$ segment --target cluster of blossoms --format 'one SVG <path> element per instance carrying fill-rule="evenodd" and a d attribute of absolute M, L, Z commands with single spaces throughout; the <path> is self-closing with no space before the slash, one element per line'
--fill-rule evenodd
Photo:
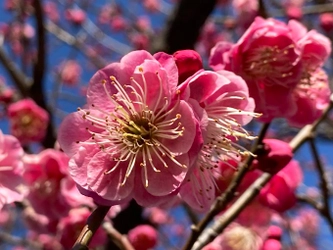
<path fill-rule="evenodd" d="M 331 52 L 331 41 L 314 30 L 308 32 L 304 26 L 295 20 L 291 20 L 288 24 L 272 19 L 264 19 L 257 17 L 253 23 L 239 40 L 235 44 L 224 42 L 219 43 L 211 50 L 210 65 L 214 70 L 219 70 L 223 69 L 232 71 L 244 78 L 249 88 L 250 96 L 255 99 L 256 107 L 256 111 L 263 113 L 262 121 L 270 121 L 276 117 L 283 117 L 288 119 L 291 124 L 301 126 L 312 122 L 319 117 L 322 111 L 329 101 L 330 90 L 328 84 L 328 78 L 322 67 Z"/>
<path fill-rule="evenodd" d="M 322 67 L 331 52 L 330 40 L 315 31 L 307 31 L 298 21 L 291 21 L 287 24 L 271 19 L 257 18 L 236 44 L 220 42 L 211 50 L 210 65 L 214 71 L 204 70 L 200 56 L 194 50 L 179 51 L 172 55 L 160 52 L 153 55 L 143 50 L 131 52 L 123 57 L 119 63 L 113 63 L 98 71 L 91 79 L 87 91 L 87 104 L 65 118 L 59 129 L 58 140 L 62 152 L 54 149 L 45 150 L 37 155 L 25 155 L 16 138 L 0 133 L 0 168 L 2 172 L 0 180 L 0 206 L 25 199 L 28 207 L 23 214 L 32 238 L 56 249 L 70 248 L 94 205 L 112 205 L 127 204 L 132 198 L 143 207 L 169 207 L 183 200 L 196 211 L 207 211 L 218 195 L 225 191 L 237 171 L 239 163 L 251 154 L 239 141 L 243 139 L 251 140 L 255 138 L 244 128 L 255 116 L 268 123 L 275 117 L 285 117 L 292 125 L 299 126 L 311 123 L 321 115 L 329 100 L 328 78 Z M 275 175 L 268 184 L 260 190 L 259 195 L 227 230 L 209 245 L 206 249 L 260 249 L 265 250 L 281 248 L 281 234 L 267 232 L 274 213 L 284 213 L 296 204 L 295 191 L 302 181 L 302 172 L 298 162 L 294 161 L 292 150 L 287 143 L 272 139 L 263 139 L 263 147 L 236 192 L 243 193 L 264 171 Z M 8 105 L 8 114 L 12 133 L 24 144 L 41 141 L 45 136 L 49 118 L 47 112 L 39 107 L 30 98 Z M 157 234 L 154 228 L 146 225 L 135 229 L 129 233 L 129 239 L 136 249 L 156 246 Z M 68 61 L 61 66 L 60 77 L 65 84 L 74 85 L 80 80 L 81 67 L 74 61 Z M 84 23 L 87 16 L 73 8 L 67 14 L 70 20 L 78 25 Z M 106 236 L 102 231 L 98 231 L 92 243 L 93 247 L 104 244 Z M 100 16 L 100 23 L 108 19 L 108 14 L 112 15 L 114 29 L 123 25 L 120 19 L 113 18 L 114 12 Z M 144 1 L 152 10 L 158 8 L 153 1 Z M 149 24 L 143 22 L 139 25 L 143 31 Z M 83 194 L 91 198 L 82 199 L 76 188 Z M 256 215 L 259 209 L 262 216 Z"/>
<path fill-rule="evenodd" d="M 248 152 L 235 142 L 240 138 L 254 138 L 242 127 L 258 114 L 253 113 L 254 101 L 249 97 L 247 86 L 243 79 L 228 71 L 215 72 L 203 70 L 200 57 L 192 51 L 184 53 L 192 54 L 194 64 L 189 64 L 179 52 L 172 56 L 161 52 L 153 55 L 145 51 L 134 51 L 123 57 L 120 63 L 113 63 L 98 71 L 90 81 L 87 93 L 87 106 L 66 117 L 60 127 L 58 138 L 60 146 L 70 157 L 69 167 L 71 175 L 79 187 L 81 193 L 93 197 L 97 203 L 111 205 L 125 202 L 133 198 L 142 206 L 167 205 L 177 201 L 180 197 L 199 210 L 207 209 L 215 197 L 214 165 L 229 158 L 236 159 Z"/>

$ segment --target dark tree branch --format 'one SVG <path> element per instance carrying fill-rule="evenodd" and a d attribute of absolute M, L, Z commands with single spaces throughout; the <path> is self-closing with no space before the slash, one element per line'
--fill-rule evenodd
<path fill-rule="evenodd" d="M 165 29 L 161 36 L 155 38 L 153 43 L 152 50 L 153 52 L 162 51 L 169 53 L 173 53 L 178 50 L 185 49 L 193 49 L 196 42 L 200 33 L 201 29 L 207 18 L 213 10 L 218 0 L 181 0 L 176 7 L 173 13 L 170 17 L 168 21 Z"/>
<path fill-rule="evenodd" d="M 73 247 L 72 250 L 89 250 L 88 246 L 93 236 L 96 232 L 99 227 L 102 223 L 104 219 L 110 208 L 110 206 L 98 206 L 92 213 L 89 217 L 85 226 L 82 230 Z"/>
<path fill-rule="evenodd" d="M 314 137 L 309 138 L 309 142 L 311 150 L 315 163 L 316 168 L 318 172 L 320 180 L 320 188 L 322 195 L 323 201 L 323 205 L 321 209 L 317 211 L 319 211 L 323 217 L 325 217 L 330 226 L 332 234 L 333 234 L 333 219 L 331 215 L 331 210 L 330 203 L 329 198 L 330 200 L 330 193 L 328 185 L 329 185 L 329 181 L 325 172 L 325 169 L 320 159 L 316 146 L 314 142 Z"/>
<path fill-rule="evenodd" d="M 17 66 L 6 54 L 5 50 L 0 45 L 0 60 L 4 67 L 8 72 L 13 81 L 13 82 L 20 92 L 20 94 L 24 97 L 28 97 L 29 95 L 29 88 L 32 84 L 32 79 L 29 78 L 22 72 L 20 70 Z"/>
<path fill-rule="evenodd" d="M 56 139 L 54 132 L 54 128 L 52 122 L 52 114 L 48 107 L 45 99 L 43 82 L 44 78 L 44 75 L 46 67 L 46 36 L 44 28 L 44 15 L 42 7 L 42 4 L 40 0 L 33 0 L 33 6 L 35 11 L 35 15 L 37 30 L 37 58 L 33 68 L 33 83 L 30 89 L 30 96 L 37 104 L 48 112 L 50 119 L 47 128 L 47 132 L 45 137 L 42 142 L 43 146 L 47 148 L 53 148 L 55 143 Z"/>

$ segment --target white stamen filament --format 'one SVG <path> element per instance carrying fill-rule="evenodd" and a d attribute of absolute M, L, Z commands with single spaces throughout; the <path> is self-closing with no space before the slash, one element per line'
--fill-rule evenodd
<path fill-rule="evenodd" d="M 109 100 L 114 107 L 112 113 L 105 112 L 102 107 L 97 107 L 93 104 L 91 105 L 94 112 L 78 109 L 84 119 L 91 122 L 91 126 L 87 127 L 86 130 L 91 136 L 89 140 L 82 142 L 80 141 L 76 142 L 89 145 L 95 144 L 105 153 L 109 155 L 109 160 L 114 163 L 111 168 L 105 170 L 104 174 L 107 175 L 112 173 L 121 167 L 125 167 L 124 163 L 128 162 L 125 174 L 119 186 L 124 186 L 136 167 L 142 167 L 144 180 L 143 185 L 147 188 L 149 185 L 148 166 L 157 174 L 161 172 L 160 165 L 168 169 L 167 158 L 176 165 L 182 168 L 187 168 L 187 166 L 180 162 L 177 158 L 176 154 L 169 149 L 163 142 L 169 140 L 176 140 L 183 135 L 185 128 L 180 121 L 181 115 L 176 112 L 180 102 L 179 93 L 177 92 L 178 97 L 176 101 L 170 102 L 169 98 L 163 96 L 164 91 L 162 79 L 156 71 L 156 75 L 159 85 L 159 89 L 158 96 L 155 102 L 149 107 L 147 103 L 148 99 L 148 86 L 143 69 L 140 66 L 139 71 L 142 79 L 138 81 L 131 77 L 130 84 L 122 84 L 112 75 L 109 80 L 102 81 L 103 87 Z M 106 86 L 109 81 L 118 92 L 112 95 Z M 97 117 L 101 114 L 104 117 Z"/>

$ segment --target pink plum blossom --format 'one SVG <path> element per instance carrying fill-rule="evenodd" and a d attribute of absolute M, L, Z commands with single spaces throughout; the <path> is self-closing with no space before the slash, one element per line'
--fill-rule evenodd
<path fill-rule="evenodd" d="M 160 0 L 145 0 L 143 1 L 143 5 L 148 11 L 152 12 L 155 12 L 159 10 L 160 8 Z"/>
<path fill-rule="evenodd" d="M 232 223 L 227 227 L 225 231 L 221 234 L 213 241 L 215 244 L 219 244 L 222 248 L 220 249 L 227 250 L 255 250 L 259 249 L 262 245 L 263 241 L 261 237 L 253 230 L 250 228 L 241 225 L 237 223 Z"/>
<path fill-rule="evenodd" d="M 0 188 L 0 210 L 5 204 L 9 204 L 18 201 L 22 201 L 26 194 L 26 190 L 24 187 L 22 176 L 23 169 L 23 165 L 21 161 L 24 152 L 18 140 L 14 136 L 10 135 L 4 135 L 0 129 L 0 131 Z"/>
<path fill-rule="evenodd" d="M 197 113 L 203 133 L 204 139 L 204 145 L 197 158 L 193 170 L 188 173 L 187 180 L 181 188 L 180 194 L 185 201 L 192 207 L 201 211 L 208 209 L 215 197 L 214 180 L 213 176 L 214 170 L 220 161 L 226 161 L 231 158 L 239 163 L 239 154 L 245 155 L 249 153 L 235 142 L 239 138 L 254 139 L 242 126 L 251 121 L 253 117 L 258 116 L 253 111 L 255 106 L 253 99 L 249 97 L 247 85 L 241 77 L 237 76 L 231 72 L 222 70 L 218 72 L 206 71 L 199 71 L 180 85 L 179 89 L 185 89 L 183 98 L 192 104 Z"/>
<path fill-rule="evenodd" d="M 210 60 L 210 66 L 215 70 L 225 69 L 230 70 L 244 78 L 248 85 L 251 96 L 255 99 L 256 105 L 256 111 L 263 113 L 262 120 L 269 121 L 276 117 L 284 117 L 295 114 L 296 106 L 291 95 L 301 77 L 301 49 L 297 46 L 292 31 L 285 23 L 272 19 L 265 19 L 257 17 L 237 43 L 233 45 L 229 43 L 221 43 L 216 45 L 212 52 Z"/>
<path fill-rule="evenodd" d="M 33 100 L 29 99 L 24 99 L 19 101 L 8 106 L 8 115 L 10 126 L 10 131 L 22 144 L 26 144 L 32 142 L 38 142 L 42 140 L 45 136 L 49 120 L 48 113 L 42 108 L 37 105 Z"/>
<path fill-rule="evenodd" d="M 124 31 L 127 26 L 126 20 L 124 19 L 122 15 L 118 14 L 120 15 L 116 15 L 111 18 L 110 22 L 110 26 L 113 31 Z"/>
<path fill-rule="evenodd" d="M 81 208 L 77 208 L 70 210 L 67 216 L 61 219 L 58 225 L 58 232 L 57 234 L 64 249 L 71 249 L 80 233 L 82 228 L 84 227 L 88 218 L 91 213 L 88 208 L 85 207 Z M 94 248 L 99 246 L 103 246 L 105 244 L 107 237 L 102 227 L 98 228 L 91 241 L 88 247 Z"/>
<path fill-rule="evenodd" d="M 49 19 L 54 22 L 58 22 L 60 18 L 60 17 L 57 5 L 56 3 L 51 1 L 48 1 L 44 3 L 44 11 Z"/>
<path fill-rule="evenodd" d="M 86 12 L 84 10 L 77 8 L 73 9 L 67 9 L 65 13 L 65 15 L 66 19 L 77 25 L 80 25 L 85 21 L 86 17 Z"/>
<path fill-rule="evenodd" d="M 179 188 L 191 166 L 191 156 L 196 155 L 201 148 L 201 135 L 198 122 L 190 105 L 180 98 L 183 90 L 177 90 L 178 77 L 176 65 L 172 57 L 167 55 L 158 57 L 163 58 L 161 63 L 146 51 L 134 51 L 124 56 L 119 63 L 113 63 L 98 71 L 91 79 L 87 93 L 87 104 L 85 109 L 81 109 L 65 118 L 59 129 L 58 141 L 61 147 L 70 158 L 69 167 L 70 174 L 78 185 L 81 193 L 93 197 L 98 204 L 112 204 L 121 203 L 133 198 L 143 206 L 156 205 L 176 196 Z"/>
<path fill-rule="evenodd" d="M 292 125 L 296 127 L 302 127 L 307 124 L 310 124 L 320 117 L 324 109 L 328 106 L 330 99 L 331 91 L 329 85 L 329 80 L 327 75 L 325 71 L 320 68 L 318 69 L 306 78 L 306 77 L 301 80 L 297 86 L 294 92 L 294 99 L 297 106 L 297 110 L 295 114 L 287 118 L 288 122 Z"/>
<path fill-rule="evenodd" d="M 151 249 L 156 246 L 158 238 L 158 235 L 156 229 L 149 225 L 139 225 L 132 229 L 128 232 L 128 238 L 130 242 L 136 250 L 147 250 Z"/>
<path fill-rule="evenodd" d="M 332 13 L 326 12 L 328 13 L 323 13 L 319 15 L 319 19 L 320 25 L 324 31 L 329 32 L 333 29 L 333 13 Z"/>
<path fill-rule="evenodd" d="M 259 7 L 258 0 L 233 0 L 232 3 L 232 7 L 236 10 L 238 22 L 241 27 L 245 29 L 252 23 L 254 19 L 258 12 Z"/>
<path fill-rule="evenodd" d="M 292 31 L 293 35 L 298 47 L 302 52 L 301 58 L 302 60 L 302 74 L 293 94 L 293 98 L 297 108 L 296 113 L 288 117 L 288 120 L 292 125 L 300 127 L 313 122 L 318 118 L 319 118 L 323 111 L 327 106 L 330 100 L 329 98 L 331 93 L 329 86 L 328 77 L 324 70 L 321 68 L 331 53 L 331 43 L 329 39 L 321 34 L 314 30 L 309 31 L 299 22 L 291 20 L 288 25 Z"/>
<path fill-rule="evenodd" d="M 280 241 L 273 239 L 269 239 L 265 240 L 261 249 L 259 250 L 282 250 L 282 245 Z"/>
<path fill-rule="evenodd" d="M 59 70 L 60 78 L 64 84 L 69 85 L 74 85 L 78 83 L 79 82 L 82 71 L 82 69 L 78 62 L 74 60 L 69 60 L 67 61 L 62 63 Z"/>
<path fill-rule="evenodd" d="M 30 187 L 30 191 L 27 197 L 36 212 L 47 216 L 51 219 L 58 219 L 62 216 L 68 213 L 71 208 L 71 205 L 79 205 L 78 199 L 81 199 L 81 204 L 93 204 L 83 200 L 88 199 L 84 196 L 78 197 L 79 194 L 73 182 L 70 186 L 67 174 L 67 167 L 69 158 L 62 152 L 51 149 L 47 149 L 36 155 L 25 155 L 23 159 L 25 166 L 24 178 Z M 76 196 L 72 193 L 76 191 Z"/>

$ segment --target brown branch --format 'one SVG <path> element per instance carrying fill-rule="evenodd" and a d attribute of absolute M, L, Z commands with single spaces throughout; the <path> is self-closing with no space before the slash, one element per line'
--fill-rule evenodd
<path fill-rule="evenodd" d="M 29 88 L 32 84 L 32 79 L 31 79 L 24 74 L 17 66 L 7 55 L 3 47 L 1 45 L 0 47 L 0 60 L 4 67 L 7 71 L 12 79 L 15 85 L 20 92 L 20 94 L 24 97 L 28 97 L 29 95 Z"/>
<path fill-rule="evenodd" d="M 192 249 L 195 250 L 202 249 L 202 247 L 209 243 L 227 227 L 240 213 L 257 195 L 261 189 L 263 187 L 269 182 L 272 177 L 269 173 L 264 173 L 230 206 L 228 210 L 214 222 L 212 226 L 203 232 L 195 243 Z M 330 98 L 330 103 L 323 113 L 322 116 L 311 125 L 305 126 L 293 139 L 289 144 L 294 152 L 305 142 L 310 139 L 318 126 L 326 117 L 328 113 L 333 107 L 333 93 Z"/>
<path fill-rule="evenodd" d="M 264 1 L 265 0 L 259 0 L 259 4 L 258 15 L 264 18 L 267 18 L 268 16 Z"/>
<path fill-rule="evenodd" d="M 52 114 L 46 103 L 44 92 L 44 76 L 46 68 L 46 36 L 44 28 L 44 15 L 42 7 L 41 0 L 33 0 L 33 6 L 35 11 L 34 15 L 36 20 L 37 32 L 37 59 L 35 63 L 33 69 L 33 83 L 30 89 L 30 96 L 37 104 L 48 112 L 49 116 L 49 122 L 47 128 L 47 132 L 45 137 L 42 142 L 43 146 L 46 148 L 53 148 L 56 140 L 55 133 L 52 121 Z"/>
<path fill-rule="evenodd" d="M 170 16 L 165 29 L 162 34 L 154 39 L 151 51 L 155 52 L 159 51 L 163 51 L 171 54 L 178 50 L 185 49 L 193 49 L 196 42 L 198 38 L 200 31 L 206 20 L 213 10 L 218 0 L 181 0 L 178 4 L 173 12 Z"/>
<path fill-rule="evenodd" d="M 103 226 L 103 228 L 112 241 L 116 244 L 119 249 L 124 250 L 134 250 L 134 248 L 130 243 L 125 235 L 120 234 L 112 225 L 110 222 L 104 222 L 102 226 Z"/>
<path fill-rule="evenodd" d="M 333 234 L 333 219 L 331 215 L 331 210 L 330 203 L 329 198 L 330 200 L 330 193 L 328 185 L 329 185 L 329 181 L 325 172 L 325 171 L 324 167 L 320 159 L 316 146 L 314 142 L 314 138 L 312 136 L 309 140 L 310 148 L 315 161 L 315 165 L 317 170 L 319 174 L 320 182 L 320 188 L 323 198 L 323 204 L 322 209 L 318 210 L 321 214 L 324 218 L 325 217 L 330 226 L 332 234 Z"/>
<path fill-rule="evenodd" d="M 324 4 L 310 5 L 304 6 L 302 7 L 302 11 L 303 15 L 312 14 L 316 14 L 329 12 L 333 12 L 333 4 L 331 3 L 328 3 Z M 278 9 L 280 10 L 275 10 L 270 12 L 270 16 L 276 16 L 274 17 L 281 16 L 285 16 L 285 10 L 283 9 Z"/>
<path fill-rule="evenodd" d="M 74 47 L 84 54 L 87 58 L 89 58 L 94 65 L 99 69 L 104 67 L 107 64 L 103 58 L 97 55 L 93 55 L 93 56 L 89 53 L 89 49 L 80 39 L 76 38 L 72 35 L 66 31 L 64 30 L 54 23 L 52 21 L 48 20 L 45 24 L 45 29 L 54 35 L 60 40 L 68 44 L 69 45 Z"/>
<path fill-rule="evenodd" d="M 93 236 L 96 232 L 99 227 L 102 223 L 104 219 L 110 208 L 110 206 L 98 206 L 92 213 L 89 217 L 85 225 L 75 243 L 72 249 L 73 250 L 89 250 L 88 246 Z"/>
<path fill-rule="evenodd" d="M 33 249 L 37 250 L 41 250 L 43 249 L 42 245 L 36 242 L 29 240 L 25 238 L 21 238 L 2 231 L 0 231 L 0 244 L 2 243 L 6 243 L 11 245 L 27 247 Z"/>

